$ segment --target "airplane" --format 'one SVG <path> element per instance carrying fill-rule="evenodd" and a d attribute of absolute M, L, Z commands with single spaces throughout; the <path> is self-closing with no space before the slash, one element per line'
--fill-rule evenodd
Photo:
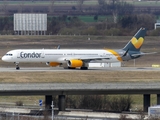
<path fill-rule="evenodd" d="M 20 69 L 19 64 L 21 62 L 38 62 L 45 63 L 50 66 L 54 67 L 58 66 L 63 67 L 68 69 L 72 69 L 79 68 L 83 70 L 87 70 L 89 66 L 89 63 L 109 63 L 127 61 L 129 60 L 138 58 L 146 54 L 153 54 L 151 53 L 144 53 L 140 51 L 142 45 L 144 41 L 144 39 L 146 32 L 146 28 L 140 28 L 138 31 L 126 45 L 124 48 L 120 49 L 103 49 L 99 50 L 95 49 L 60 49 L 60 47 L 57 48 L 59 49 L 20 49 L 12 50 L 6 53 L 2 58 L 3 61 L 7 62 L 11 62 L 15 63 L 17 71 L 18 70 Z"/>

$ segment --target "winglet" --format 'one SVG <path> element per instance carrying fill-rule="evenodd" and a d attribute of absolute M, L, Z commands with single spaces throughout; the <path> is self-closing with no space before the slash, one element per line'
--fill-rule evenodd
<path fill-rule="evenodd" d="M 60 49 L 60 45 L 58 45 L 57 49 Z"/>

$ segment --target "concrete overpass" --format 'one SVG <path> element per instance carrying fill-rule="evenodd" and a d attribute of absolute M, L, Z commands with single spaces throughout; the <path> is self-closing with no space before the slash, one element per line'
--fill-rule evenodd
<path fill-rule="evenodd" d="M 45 95 L 46 106 L 47 110 L 50 106 L 52 101 L 52 95 L 59 95 L 59 110 L 61 111 L 65 110 L 65 95 L 90 95 L 118 94 L 143 94 L 144 98 L 143 96 L 144 111 L 147 111 L 149 106 L 150 106 L 150 94 L 157 94 L 157 104 L 160 104 L 160 82 L 125 82 L 127 83 L 121 82 L 114 82 L 110 83 L 25 83 L 5 84 L 0 84 L 0 95 L 3 96 L 7 96 L 34 95 Z"/>

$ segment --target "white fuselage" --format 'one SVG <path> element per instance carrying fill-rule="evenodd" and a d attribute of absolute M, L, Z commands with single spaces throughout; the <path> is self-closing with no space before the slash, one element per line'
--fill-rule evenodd
<path fill-rule="evenodd" d="M 64 63 L 69 60 L 76 59 L 83 60 L 87 60 L 90 62 L 118 62 L 117 55 L 107 50 L 96 50 L 90 49 L 92 50 L 83 49 L 85 50 L 71 49 L 19 49 L 17 50 L 13 50 L 6 53 L 7 54 L 2 57 L 3 62 L 4 61 L 9 62 L 53 62 Z M 105 58 L 103 59 L 98 59 L 100 58 Z"/>

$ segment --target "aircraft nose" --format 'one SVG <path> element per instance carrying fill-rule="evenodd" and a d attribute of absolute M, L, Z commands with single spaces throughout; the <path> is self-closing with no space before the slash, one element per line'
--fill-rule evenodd
<path fill-rule="evenodd" d="M 2 61 L 7 61 L 7 60 L 6 56 L 3 56 L 2 59 Z"/>

